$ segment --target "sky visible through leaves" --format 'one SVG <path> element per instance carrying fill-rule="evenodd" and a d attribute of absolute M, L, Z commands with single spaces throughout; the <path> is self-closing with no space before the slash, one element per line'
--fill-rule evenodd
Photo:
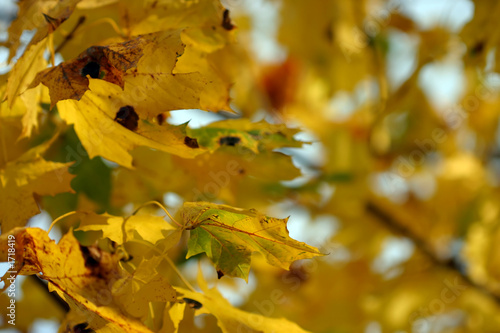
<path fill-rule="evenodd" d="M 1 328 L 9 332 L 217 332 L 500 332 L 500 239 L 498 199 L 500 140 L 498 102 L 500 61 L 496 17 L 500 10 L 495 1 L 364 0 L 360 1 L 227 0 L 171 1 L 105 0 L 24 1 L 16 6 L 12 1 L 0 0 L 0 261 L 8 261 L 9 246 L 16 250 L 15 265 L 0 264 L 16 270 L 16 327 L 13 331 L 4 310 L 13 297 L 7 292 L 0 294 Z M 2 280 L 4 290 L 8 287 L 7 273 Z"/>

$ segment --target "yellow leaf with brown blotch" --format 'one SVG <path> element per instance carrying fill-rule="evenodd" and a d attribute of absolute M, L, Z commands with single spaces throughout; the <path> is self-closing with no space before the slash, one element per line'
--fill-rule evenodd
<path fill-rule="evenodd" d="M 55 291 L 57 295 L 67 302 L 73 310 L 85 314 L 89 327 L 97 331 L 104 329 L 108 332 L 139 332 L 150 333 L 151 331 L 134 318 L 123 313 L 114 302 L 110 287 L 110 282 L 120 277 L 117 267 L 117 257 L 101 251 L 98 257 L 92 257 L 87 248 L 81 247 L 71 232 L 63 236 L 58 245 L 49 238 L 47 232 L 37 228 L 28 228 L 16 233 L 15 252 L 24 253 L 22 260 L 22 268 L 19 272 L 20 275 L 29 275 L 36 274 L 42 279 L 48 281 L 50 291 Z M 0 248 L 7 246 L 3 238 Z"/>

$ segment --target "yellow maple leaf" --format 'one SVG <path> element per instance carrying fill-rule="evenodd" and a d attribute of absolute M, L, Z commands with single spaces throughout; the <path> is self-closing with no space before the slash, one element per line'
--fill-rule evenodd
<path fill-rule="evenodd" d="M 9 50 L 9 60 L 13 58 L 20 45 L 20 39 L 23 31 L 37 29 L 37 34 L 33 37 L 32 42 L 36 44 L 46 37 L 49 32 L 53 32 L 61 23 L 69 17 L 79 0 L 46 1 L 34 0 L 27 0 L 19 3 L 19 12 L 16 19 L 11 24 L 8 30 L 9 36 L 7 43 Z"/>
<path fill-rule="evenodd" d="M 181 230 L 175 228 L 170 224 L 165 221 L 162 217 L 149 215 L 135 215 L 128 217 L 113 216 L 106 214 L 100 215 L 90 212 L 79 212 L 75 215 L 79 217 L 81 222 L 76 230 L 87 231 L 102 231 L 102 238 L 108 238 L 118 244 L 122 244 L 131 239 L 138 239 L 147 241 L 154 245 L 161 239 L 168 249 L 173 246 L 179 241 L 181 234 Z M 165 240 L 168 240 L 168 244 L 165 244 Z"/>
<path fill-rule="evenodd" d="M 49 282 L 49 290 L 54 291 L 69 304 L 72 309 L 86 314 L 87 322 L 90 328 L 96 330 L 105 328 L 109 332 L 139 332 L 150 333 L 151 331 L 135 319 L 122 313 L 118 306 L 114 303 L 109 283 L 114 278 L 119 277 L 117 269 L 117 259 L 111 255 L 100 254 L 99 260 L 94 259 L 89 261 L 89 254 L 82 253 L 82 248 L 71 232 L 65 234 L 58 244 L 49 238 L 47 232 L 37 228 L 28 228 L 26 229 L 18 229 L 15 235 L 15 245 L 16 253 L 22 253 L 22 259 L 19 264 L 23 267 L 17 272 L 21 275 L 29 275 L 36 274 L 41 278 Z M 0 249 L 8 246 L 4 239 L 0 239 Z M 1 261 L 6 259 L 0 256 Z"/>
<path fill-rule="evenodd" d="M 47 161 L 38 155 L 42 151 L 46 149 L 50 143 L 33 148 L 20 157 L 7 163 L 0 171 L 0 221 L 3 233 L 17 226 L 23 226 L 30 217 L 39 213 L 40 211 L 33 194 L 44 195 L 53 195 L 64 192 L 71 192 L 70 182 L 74 176 L 68 173 L 68 168 L 72 163 L 62 163 Z"/>
<path fill-rule="evenodd" d="M 125 71 L 136 66 L 137 62 L 142 55 L 142 49 L 145 43 L 144 39 L 138 37 L 122 43 L 113 44 L 108 46 L 94 46 L 89 48 L 76 59 L 61 63 L 57 66 L 49 68 L 37 74 L 30 86 L 35 88 L 40 82 L 49 88 L 52 107 L 60 100 L 69 99 L 74 99 L 79 100 L 88 88 L 88 82 L 87 75 L 93 78 L 99 78 L 116 84 L 123 88 L 124 84 L 123 77 Z"/>
<path fill-rule="evenodd" d="M 12 108 L 17 97 L 27 89 L 37 73 L 45 68 L 47 64 L 44 58 L 44 53 L 47 44 L 45 39 L 30 47 L 26 51 L 16 63 L 13 68 L 9 76 L 5 93 L 8 103 L 9 108 Z"/>
<path fill-rule="evenodd" d="M 200 313 L 209 313 L 213 315 L 217 318 L 217 322 L 223 333 L 244 332 L 279 332 L 302 333 L 307 333 L 307 331 L 302 329 L 298 325 L 283 318 L 271 318 L 263 316 L 259 314 L 246 312 L 232 306 L 220 293 L 216 288 L 209 289 L 204 279 L 200 270 L 198 276 L 198 283 L 203 293 L 196 292 L 178 287 L 174 288 L 181 294 L 185 301 L 189 301 L 192 303 L 197 302 L 195 309 L 198 308 Z M 179 317 L 178 312 L 175 318 Z"/>
<path fill-rule="evenodd" d="M 204 151 L 195 146 L 186 144 L 186 137 L 183 126 L 173 126 L 166 124 L 162 126 L 151 123 L 147 121 L 142 121 L 139 115 L 142 104 L 137 104 L 136 95 L 129 94 L 126 88 L 124 95 L 120 87 L 102 80 L 90 79 L 90 90 L 86 92 L 80 101 L 66 100 L 58 102 L 58 108 L 61 115 L 69 124 L 74 124 L 75 130 L 88 153 L 90 158 L 101 156 L 128 168 L 132 167 L 132 158 L 129 151 L 138 146 L 145 146 L 189 158 L 196 156 Z M 112 104 L 108 101 L 112 99 Z"/>

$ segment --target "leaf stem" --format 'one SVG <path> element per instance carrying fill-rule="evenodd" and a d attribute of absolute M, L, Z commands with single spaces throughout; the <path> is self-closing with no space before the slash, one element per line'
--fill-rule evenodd
<path fill-rule="evenodd" d="M 86 16 L 81 16 L 78 20 L 76 24 L 70 32 L 66 35 L 64 40 L 60 43 L 56 49 L 55 48 L 54 54 L 58 53 L 67 43 L 67 42 L 73 38 L 75 32 L 81 24 L 83 24 L 86 18 L 84 17 Z"/>
<path fill-rule="evenodd" d="M 174 270 L 181 280 L 191 291 L 196 292 L 194 288 L 187 280 L 178 269 L 176 266 L 168 256 L 166 253 L 163 253 L 150 243 L 135 239 L 132 239 L 128 241 L 130 242 L 134 242 L 145 245 L 145 246 L 149 247 L 158 253 L 162 255 L 162 256 L 172 268 Z"/>
<path fill-rule="evenodd" d="M 54 68 L 55 64 L 55 55 L 53 38 L 53 34 L 49 34 L 48 37 L 48 42 L 49 56 L 51 64 Z"/>
<path fill-rule="evenodd" d="M 374 196 L 369 199 L 365 207 L 366 211 L 384 225 L 388 229 L 394 233 L 410 239 L 421 252 L 434 264 L 438 267 L 441 267 L 451 271 L 461 277 L 464 282 L 486 295 L 490 297 L 498 304 L 500 304 L 500 296 L 496 294 L 491 290 L 475 281 L 460 267 L 460 263 L 456 257 L 452 257 L 451 259 L 441 259 L 433 250 L 426 240 L 424 239 L 408 227 L 409 224 L 401 221 L 401 217 L 397 217 L 394 213 L 387 210 L 383 205 L 383 201 Z"/>
<path fill-rule="evenodd" d="M 153 307 L 152 302 L 149 302 L 149 310 L 152 321 L 154 321 L 155 315 L 154 316 L 154 311 Z"/>
<path fill-rule="evenodd" d="M 136 215 L 139 210 L 148 205 L 152 204 L 156 205 L 164 211 L 175 224 L 181 228 L 183 227 L 183 225 L 176 221 L 168 211 L 162 204 L 157 201 L 148 201 L 148 202 L 141 204 L 132 214 L 132 216 Z"/>
<path fill-rule="evenodd" d="M 72 215 L 78 212 L 76 211 L 72 211 L 60 216 L 53 221 L 50 226 L 47 232 L 47 234 L 49 234 L 51 230 L 57 222 L 68 216 Z"/>
<path fill-rule="evenodd" d="M 100 24 L 104 23 L 108 23 L 111 27 L 121 38 L 125 38 L 126 37 L 119 27 L 118 26 L 115 21 L 114 21 L 110 18 L 102 18 L 90 23 L 79 30 L 79 33 L 85 32 L 88 29 Z M 83 16 L 81 17 L 80 17 L 77 23 L 70 33 L 66 36 L 65 40 L 60 44 L 56 51 L 56 53 L 62 49 L 67 42 L 72 39 L 78 27 L 82 24 L 83 24 L 86 18 L 87 17 Z"/>
<path fill-rule="evenodd" d="M 182 281 L 191 291 L 196 292 L 196 291 L 193 287 L 185 278 L 172 261 L 167 255 L 164 255 L 164 258 L 169 264 L 177 274 Z"/>

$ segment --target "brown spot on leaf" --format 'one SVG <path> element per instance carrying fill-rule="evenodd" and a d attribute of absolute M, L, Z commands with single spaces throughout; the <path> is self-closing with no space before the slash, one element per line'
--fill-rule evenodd
<path fill-rule="evenodd" d="M 59 100 L 70 99 L 80 100 L 80 99 L 88 88 L 89 82 L 86 75 L 88 75 L 92 78 L 99 78 L 124 88 L 124 75 L 127 70 L 136 67 L 137 63 L 143 54 L 143 48 L 147 41 L 138 37 L 131 40 L 121 43 L 112 44 L 107 46 L 94 46 L 90 47 L 79 55 L 76 59 L 66 61 L 58 65 L 39 72 L 29 87 L 34 87 L 41 83 L 48 87 L 51 100 L 51 106 L 54 106 Z"/>
<path fill-rule="evenodd" d="M 116 121 L 126 128 L 132 131 L 133 131 L 137 130 L 139 117 L 132 106 L 126 105 L 128 106 L 121 107 L 117 113 L 115 118 L 113 119 Z"/>
<path fill-rule="evenodd" d="M 234 146 L 240 142 L 242 140 L 238 137 L 232 136 L 228 136 L 224 137 L 221 137 L 219 140 L 219 144 L 222 146 L 226 145 L 227 146 Z"/>
<path fill-rule="evenodd" d="M 72 327 L 70 331 L 68 332 L 77 333 L 89 333 L 94 332 L 93 330 L 88 327 L 88 323 L 81 323 Z"/>
<path fill-rule="evenodd" d="M 221 270 L 217 270 L 217 275 L 218 279 L 220 279 L 225 275 Z"/>
<path fill-rule="evenodd" d="M 484 49 L 485 45 L 484 41 L 480 41 L 474 45 L 470 51 L 471 55 L 475 56 L 476 55 L 480 54 Z"/>
<path fill-rule="evenodd" d="M 184 139 L 184 144 L 191 148 L 199 148 L 199 145 L 196 138 L 191 138 L 187 136 Z"/>
<path fill-rule="evenodd" d="M 88 75 L 92 78 L 99 78 L 100 70 L 100 66 L 97 62 L 93 61 L 91 61 L 85 65 L 82 69 L 81 74 L 84 78 L 85 77 Z"/>
<path fill-rule="evenodd" d="M 80 246 L 84 260 L 85 260 L 85 266 L 89 268 L 93 268 L 98 267 L 101 259 L 100 251 L 95 247 L 92 246 L 88 247 L 84 246 Z"/>
<path fill-rule="evenodd" d="M 223 13 L 222 27 L 225 29 L 230 31 L 230 30 L 234 29 L 235 26 L 232 24 L 229 13 L 230 13 L 228 9 L 225 9 Z"/>
<path fill-rule="evenodd" d="M 183 300 L 187 303 L 190 308 L 196 309 L 200 309 L 202 306 L 203 305 L 199 302 L 195 300 L 188 298 L 183 298 Z"/>
<path fill-rule="evenodd" d="M 167 117 L 165 113 L 161 113 L 157 115 L 157 121 L 159 125 L 163 125 L 163 124 L 165 121 Z"/>

